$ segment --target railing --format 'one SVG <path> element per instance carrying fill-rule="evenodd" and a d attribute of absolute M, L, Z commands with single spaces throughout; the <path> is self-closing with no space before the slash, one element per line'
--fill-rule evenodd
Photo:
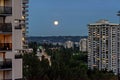
<path fill-rule="evenodd" d="M 15 26 L 15 29 L 18 29 L 27 28 L 24 26 L 28 25 L 28 22 L 24 22 L 26 23 L 20 23 L 19 25 Z"/>
<path fill-rule="evenodd" d="M 23 4 L 25 4 L 29 3 L 29 0 L 23 0 Z"/>
<path fill-rule="evenodd" d="M 0 23 L 0 32 L 12 32 L 12 24 L 10 23 Z"/>
<path fill-rule="evenodd" d="M 4 15 L 6 14 L 9 15 L 7 14 L 11 15 L 12 13 L 12 7 L 0 6 L 0 15 L 3 14 Z"/>
<path fill-rule="evenodd" d="M 15 25 L 15 29 L 22 29 L 22 26 L 20 25 L 16 26 Z"/>
<path fill-rule="evenodd" d="M 15 59 L 21 59 L 23 57 L 22 54 L 18 53 L 20 54 L 15 54 Z"/>
<path fill-rule="evenodd" d="M 8 69 L 12 68 L 12 61 L 10 60 L 6 61 L 0 61 L 0 69 Z"/>
<path fill-rule="evenodd" d="M 7 50 L 12 50 L 12 43 L 0 43 L 0 51 Z"/>

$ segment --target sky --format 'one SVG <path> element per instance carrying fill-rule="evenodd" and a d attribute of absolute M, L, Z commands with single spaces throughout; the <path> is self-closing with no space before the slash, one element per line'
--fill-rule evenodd
<path fill-rule="evenodd" d="M 120 0 L 30 0 L 29 5 L 29 30 L 29 36 L 87 36 L 88 34 L 88 27 L 87 25 L 91 23 L 95 23 L 97 21 L 101 19 L 105 19 L 110 21 L 111 22 L 115 23 L 119 23 L 119 19 L 117 15 L 116 15 L 117 13 L 120 9 Z M 57 20 L 60 23 L 56 26 L 52 23 Z"/>

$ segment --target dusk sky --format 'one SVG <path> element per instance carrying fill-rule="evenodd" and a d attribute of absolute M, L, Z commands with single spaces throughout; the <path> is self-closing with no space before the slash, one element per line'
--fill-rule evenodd
<path fill-rule="evenodd" d="M 30 0 L 29 9 L 29 36 L 86 36 L 88 33 L 88 29 L 87 24 L 96 22 L 97 21 L 100 19 L 106 19 L 110 21 L 111 22 L 118 23 L 119 21 L 118 17 L 116 15 L 117 13 L 120 9 L 120 0 Z M 52 23 L 56 20 L 60 22 L 59 23 L 58 26 L 56 26 Z"/>

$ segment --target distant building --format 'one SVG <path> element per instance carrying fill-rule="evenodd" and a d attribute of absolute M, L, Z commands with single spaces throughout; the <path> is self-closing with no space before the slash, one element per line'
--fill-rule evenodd
<path fill-rule="evenodd" d="M 74 47 L 78 47 L 79 49 L 79 42 L 74 42 Z"/>
<path fill-rule="evenodd" d="M 64 45 L 65 48 L 74 48 L 74 42 L 70 41 L 66 41 Z"/>
<path fill-rule="evenodd" d="M 105 20 L 101 20 L 93 24 L 89 24 L 88 27 L 89 31 L 87 32 L 89 32 L 88 41 L 89 45 L 88 52 L 88 67 L 91 69 L 98 68 L 99 70 L 106 69 L 109 71 L 112 70 L 116 75 L 118 71 L 118 65 L 119 63 L 120 64 L 119 62 L 118 64 L 118 57 L 119 58 L 118 54 L 120 54 L 120 27 L 119 25 L 114 23 L 110 23 L 109 21 Z"/>
<path fill-rule="evenodd" d="M 50 67 L 51 65 L 51 56 L 47 56 L 49 55 L 45 52 L 45 49 L 41 46 L 39 46 L 37 50 L 37 54 L 36 54 L 40 61 L 42 61 L 42 57 L 43 57 L 48 60 Z"/>
<path fill-rule="evenodd" d="M 81 39 L 79 43 L 79 47 L 80 51 L 85 52 L 87 52 L 88 48 L 88 43 L 86 38 L 82 38 L 84 39 Z"/>
<path fill-rule="evenodd" d="M 55 46 L 59 45 L 57 46 L 63 46 L 65 44 L 61 42 L 52 42 L 51 44 Z"/>

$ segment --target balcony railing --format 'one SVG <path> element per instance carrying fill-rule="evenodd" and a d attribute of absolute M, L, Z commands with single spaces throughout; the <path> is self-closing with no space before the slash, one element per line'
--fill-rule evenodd
<path fill-rule="evenodd" d="M 6 70 L 5 69 L 7 70 L 12 68 L 12 61 L 10 60 L 6 61 L 0 61 L 0 70 L 2 69 Z"/>
<path fill-rule="evenodd" d="M 21 59 L 23 57 L 22 54 L 15 54 L 15 59 Z"/>
<path fill-rule="evenodd" d="M 0 51 L 7 51 L 12 50 L 12 43 L 0 43 Z"/>
<path fill-rule="evenodd" d="M 12 24 L 10 23 L 0 23 L 0 32 L 12 32 Z"/>
<path fill-rule="evenodd" d="M 23 4 L 25 4 L 29 3 L 29 0 L 23 0 Z"/>
<path fill-rule="evenodd" d="M 0 6 L 0 15 L 5 16 L 13 14 L 12 13 L 12 7 Z"/>

